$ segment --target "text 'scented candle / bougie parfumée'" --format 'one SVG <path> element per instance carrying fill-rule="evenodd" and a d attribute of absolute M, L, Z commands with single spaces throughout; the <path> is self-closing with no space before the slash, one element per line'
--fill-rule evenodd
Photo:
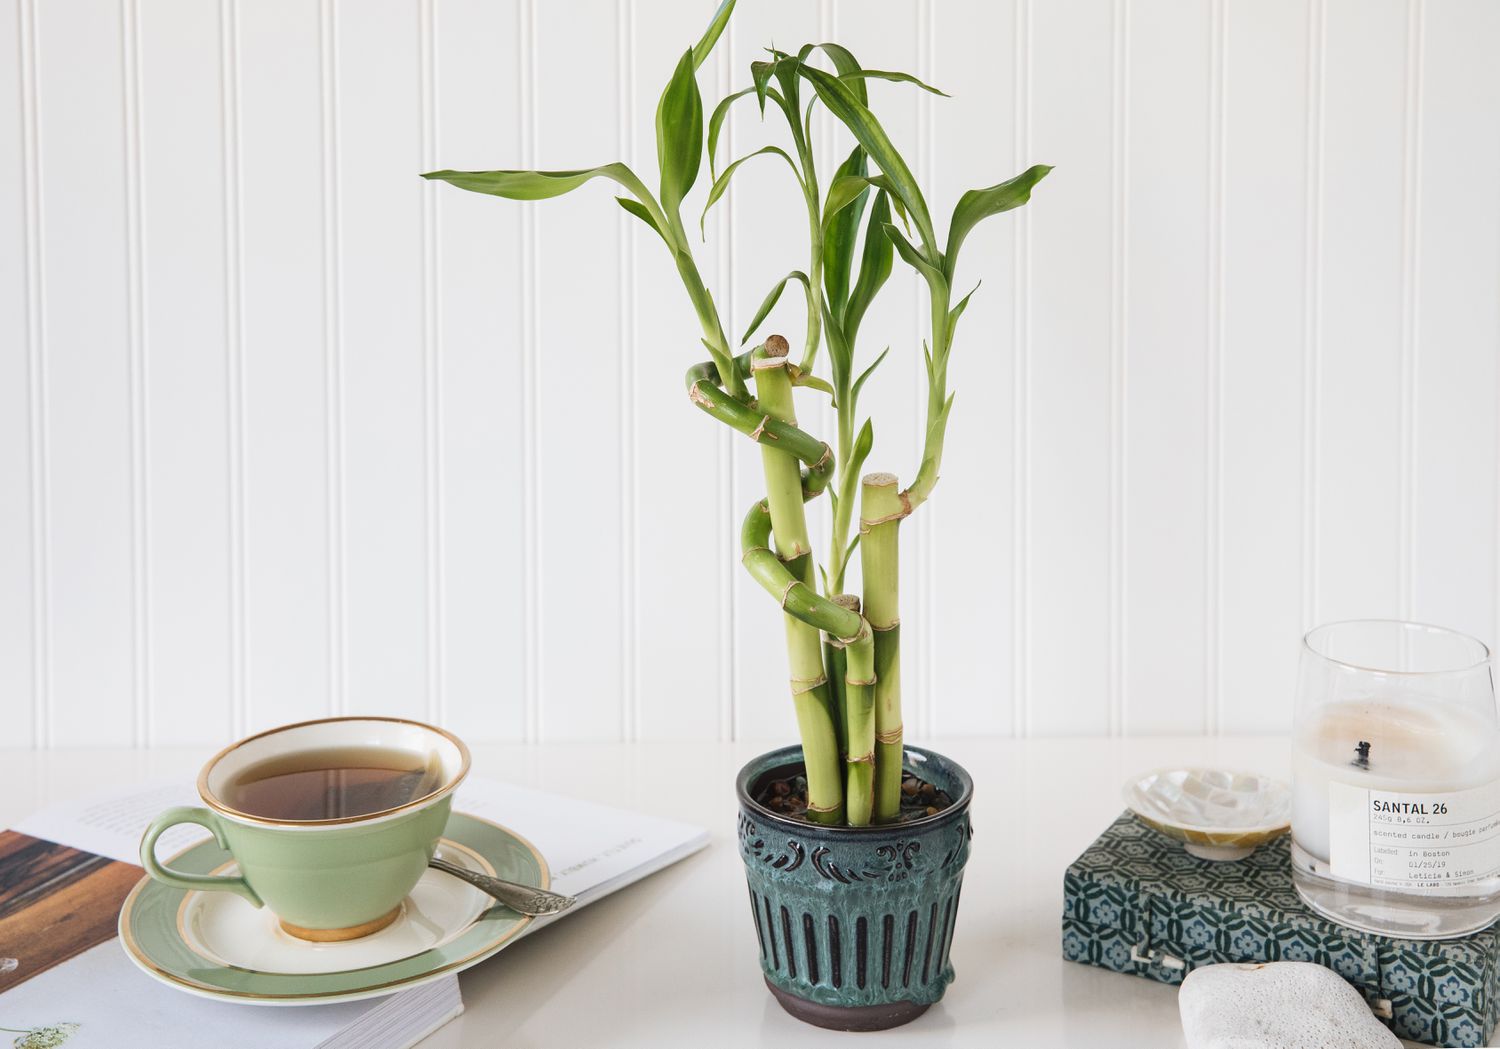
<path fill-rule="evenodd" d="M 1320 627 L 1306 636 L 1301 661 L 1294 747 L 1293 870 L 1297 890 L 1311 907 L 1344 924 L 1372 931 L 1415 938 L 1448 937 L 1484 927 L 1500 915 L 1500 732 L 1488 649 L 1475 639 L 1430 626 L 1384 621 L 1357 621 Z"/>

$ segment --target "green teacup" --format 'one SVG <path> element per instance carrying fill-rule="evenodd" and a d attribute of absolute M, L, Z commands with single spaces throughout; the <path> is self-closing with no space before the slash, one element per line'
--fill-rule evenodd
<path fill-rule="evenodd" d="M 378 931 L 399 917 L 401 903 L 426 870 L 448 819 L 454 792 L 470 770 L 469 750 L 456 736 L 433 726 L 398 718 L 348 717 L 305 722 L 273 729 L 237 742 L 211 758 L 198 776 L 198 792 L 207 807 L 177 807 L 161 813 L 148 828 L 141 843 L 141 862 L 152 878 L 182 890 L 233 892 L 258 907 L 268 906 L 288 933 L 315 942 L 351 939 Z M 295 765 L 300 757 L 349 750 L 388 759 L 393 770 L 417 759 L 425 762 L 409 800 L 375 811 L 325 818 L 285 818 L 239 809 L 228 800 L 242 798 L 259 770 Z M 155 859 L 155 841 L 170 825 L 193 823 L 207 828 L 238 863 L 238 875 L 199 875 L 175 872 Z"/>

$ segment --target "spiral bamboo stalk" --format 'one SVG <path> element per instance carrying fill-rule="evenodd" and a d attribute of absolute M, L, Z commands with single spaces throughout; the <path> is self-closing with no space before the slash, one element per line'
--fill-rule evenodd
<path fill-rule="evenodd" d="M 825 822 L 843 822 L 843 792 L 839 748 L 823 660 L 822 644 L 819 629 L 789 613 L 784 618 L 792 693 L 802 737 L 808 787 L 808 817 Z M 776 554 L 792 577 L 811 589 L 814 585 L 814 570 L 803 502 L 800 464 L 796 456 L 773 441 L 761 444 L 768 507 Z M 796 421 L 791 381 L 787 371 L 789 346 L 784 338 L 774 334 L 752 353 L 751 370 L 758 406 L 765 414 L 763 421 L 776 420 L 795 427 Z"/>

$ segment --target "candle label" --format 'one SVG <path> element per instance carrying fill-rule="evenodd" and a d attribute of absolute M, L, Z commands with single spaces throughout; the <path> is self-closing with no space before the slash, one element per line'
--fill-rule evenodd
<path fill-rule="evenodd" d="M 1337 878 L 1383 888 L 1438 891 L 1472 884 L 1500 873 L 1500 782 L 1468 790 L 1420 794 L 1374 790 L 1343 782 L 1329 783 L 1330 871 Z"/>

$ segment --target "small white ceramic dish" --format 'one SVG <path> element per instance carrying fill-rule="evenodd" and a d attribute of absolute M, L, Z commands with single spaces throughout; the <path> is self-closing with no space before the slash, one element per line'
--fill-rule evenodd
<path fill-rule="evenodd" d="M 1291 792 L 1287 783 L 1257 774 L 1204 768 L 1159 769 L 1126 782 L 1122 791 L 1125 804 L 1139 819 L 1166 835 L 1184 843 L 1188 852 L 1199 858 L 1216 861 L 1237 860 L 1249 855 L 1254 848 L 1285 833 L 1290 828 Z"/>

